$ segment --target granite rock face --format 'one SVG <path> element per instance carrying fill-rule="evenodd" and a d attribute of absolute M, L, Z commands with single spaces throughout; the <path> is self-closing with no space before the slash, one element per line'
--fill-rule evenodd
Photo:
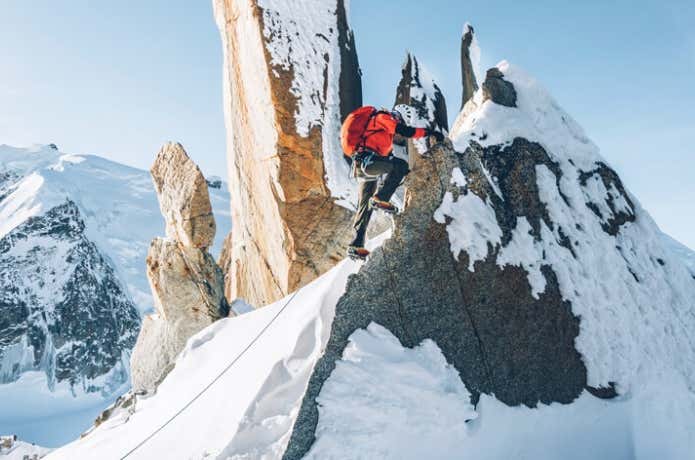
<path fill-rule="evenodd" d="M 188 156 L 181 144 L 175 143 L 167 143 L 159 152 L 151 169 L 151 173 L 160 204 L 160 208 L 166 222 L 166 231 L 167 237 L 179 241 L 186 246 L 200 248 L 208 248 L 212 243 L 216 232 L 216 228 L 209 196 L 207 181 L 198 167 Z"/>
<path fill-rule="evenodd" d="M 452 255 L 445 225 L 432 218 L 447 193 L 475 193 L 485 197 L 496 197 L 479 163 L 482 158 L 478 153 L 459 154 L 446 144 L 433 147 L 430 159 L 421 161 L 418 168 L 407 177 L 406 212 L 395 218 L 395 233 L 349 282 L 345 294 L 338 303 L 329 343 L 311 378 L 285 459 L 301 459 L 313 443 L 318 415 L 315 399 L 341 356 L 351 333 L 374 322 L 387 328 L 406 346 L 413 347 L 429 337 L 437 343 L 450 363 L 458 369 L 464 382 L 476 400 L 480 393 L 492 394 L 509 405 L 561 402 L 570 403 L 586 388 L 586 369 L 573 343 L 579 331 L 579 321 L 561 297 L 553 271 L 545 269 L 549 287 L 538 299 L 533 297 L 524 269 L 517 267 L 498 268 L 494 251 L 484 260 L 475 263 L 475 272 L 468 271 L 468 260 L 464 254 L 458 261 Z M 538 212 L 539 201 L 532 186 L 518 197 L 520 209 L 511 209 L 509 213 Z M 528 167 L 539 161 L 539 146 L 520 141 L 513 149 Z M 451 170 L 459 167 L 474 185 L 464 191 L 451 182 Z M 526 185 L 534 178 L 522 175 L 530 170 L 523 165 L 510 176 Z M 510 192 L 514 193 L 514 180 L 510 180 Z"/>
<path fill-rule="evenodd" d="M 341 260 L 350 237 L 352 213 L 349 206 L 341 206 L 337 201 L 351 202 L 352 187 L 347 185 L 348 169 L 342 158 L 339 141 L 341 119 L 361 104 L 361 79 L 353 35 L 348 26 L 343 0 L 325 0 L 288 3 L 274 0 L 216 0 L 215 14 L 223 42 L 225 102 L 228 143 L 229 178 L 234 228 L 224 269 L 227 274 L 227 291 L 231 298 L 242 298 L 254 305 L 261 306 L 281 298 L 319 276 Z"/>
<path fill-rule="evenodd" d="M 76 204 L 69 200 L 38 216 L 30 218 L 0 239 L 0 383 L 14 382 L 26 371 L 40 371 L 44 373 L 50 390 L 57 384 L 67 383 L 77 392 L 110 394 L 128 379 L 127 361 L 139 328 L 139 318 L 137 310 L 107 259 L 86 236 L 84 221 Z"/>
<path fill-rule="evenodd" d="M 228 316 L 230 311 L 224 292 L 224 274 L 207 250 L 214 237 L 215 225 L 208 193 L 207 182 L 198 168 L 188 156 L 181 145 L 169 143 L 161 150 L 152 168 L 152 175 L 160 200 L 161 211 L 167 223 L 168 238 L 156 238 L 151 244 L 147 260 L 147 274 L 153 294 L 156 313 L 145 318 L 131 360 L 132 387 L 135 392 L 152 392 L 157 386 L 172 369 L 176 358 L 189 338 L 217 320 Z"/>
<path fill-rule="evenodd" d="M 551 154 L 542 144 L 520 137 L 499 144 L 483 143 L 483 129 L 461 128 L 465 148 L 457 152 L 449 142 L 432 147 L 426 158 L 420 158 L 406 180 L 405 211 L 394 219 L 394 234 L 349 281 L 344 296 L 339 300 L 328 344 L 311 377 L 284 458 L 288 460 L 302 458 L 313 445 L 319 415 L 316 399 L 344 351 L 351 334 L 375 321 L 393 333 L 405 346 L 412 347 L 429 338 L 435 341 L 451 364 L 458 370 L 475 403 L 481 394 L 492 394 L 506 405 L 570 404 L 585 390 L 600 398 L 616 397 L 615 381 L 605 380 L 595 387 L 590 384 L 589 370 L 577 346 L 581 329 L 575 306 L 567 294 L 567 267 L 583 264 L 579 251 L 587 237 L 609 242 L 635 220 L 635 206 L 616 173 L 601 161 L 588 161 L 577 152 L 568 152 L 569 158 Z M 518 94 L 501 70 L 490 71 L 478 98 L 491 114 L 498 110 L 490 105 L 513 106 Z M 571 228 L 557 216 L 557 205 L 577 210 Z M 546 251 L 538 250 L 538 262 L 521 263 L 508 261 L 515 257 L 528 258 L 543 243 Z M 456 203 L 480 203 L 452 218 Z M 601 234 L 590 233 L 577 222 L 588 218 Z M 566 117 L 558 115 L 563 130 L 570 126 L 568 133 L 578 132 Z M 460 252 L 453 249 L 457 238 L 471 238 Z M 594 168 L 580 169 L 580 162 Z M 522 240 L 529 248 L 519 249 Z"/>
<path fill-rule="evenodd" d="M 504 79 L 504 74 L 496 66 L 487 71 L 486 78 L 482 86 L 483 92 L 483 100 L 490 100 L 499 105 L 510 107 L 516 107 L 517 95 L 513 84 Z"/>
<path fill-rule="evenodd" d="M 449 129 L 446 101 L 441 90 L 431 75 L 424 67 L 417 58 L 409 53 L 402 68 L 402 77 L 397 88 L 395 101 L 394 105 L 405 104 L 412 106 L 416 111 L 418 116 L 418 120 L 413 120 L 415 124 L 444 132 Z"/>

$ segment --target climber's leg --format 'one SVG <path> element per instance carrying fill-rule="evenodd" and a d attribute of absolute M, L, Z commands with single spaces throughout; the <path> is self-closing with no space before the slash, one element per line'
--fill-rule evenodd
<path fill-rule="evenodd" d="M 366 234 L 369 223 L 371 217 L 372 211 L 369 205 L 369 201 L 376 190 L 377 186 L 377 180 L 363 181 L 365 180 L 359 182 L 358 191 L 358 205 L 353 224 L 355 231 L 355 237 L 350 244 L 350 247 L 363 248 L 365 243 Z"/>
<path fill-rule="evenodd" d="M 409 172 L 408 162 L 400 158 L 390 156 L 377 163 L 388 164 L 389 167 L 381 166 L 390 170 L 386 171 L 386 176 L 381 187 L 376 194 L 375 197 L 382 202 L 389 202 L 398 187 Z"/>

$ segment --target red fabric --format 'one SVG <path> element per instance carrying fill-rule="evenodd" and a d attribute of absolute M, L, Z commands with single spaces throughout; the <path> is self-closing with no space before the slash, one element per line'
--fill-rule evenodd
<path fill-rule="evenodd" d="M 375 152 L 381 156 L 387 156 L 391 153 L 393 146 L 393 142 L 398 122 L 391 114 L 381 112 L 372 118 L 367 125 L 366 136 L 364 143 L 365 148 Z"/>
<path fill-rule="evenodd" d="M 377 111 L 376 107 L 366 106 L 358 109 L 349 114 L 343 123 L 341 130 L 341 145 L 344 152 L 347 156 L 352 156 L 364 142 L 365 133 L 367 129 L 367 125 L 372 117 Z"/>
<path fill-rule="evenodd" d="M 423 128 L 416 128 L 415 131 L 415 136 L 414 134 L 413 138 L 422 138 L 426 136 L 426 130 Z"/>
<path fill-rule="evenodd" d="M 343 150 L 346 155 L 351 156 L 357 151 L 362 148 L 373 151 L 382 156 L 386 157 L 391 153 L 395 134 L 399 122 L 394 116 L 387 112 L 381 112 L 371 106 L 365 106 L 354 111 L 347 117 L 342 126 L 341 133 L 341 142 Z M 422 138 L 426 136 L 426 130 L 422 128 L 415 128 L 414 138 Z"/>

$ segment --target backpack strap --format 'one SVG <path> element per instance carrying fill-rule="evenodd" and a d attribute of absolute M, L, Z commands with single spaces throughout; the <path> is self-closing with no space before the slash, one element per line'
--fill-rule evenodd
<path fill-rule="evenodd" d="M 367 140 L 371 135 L 385 130 L 382 128 L 369 130 L 369 125 L 375 117 L 381 114 L 390 114 L 388 111 L 375 109 L 370 115 L 360 141 L 357 145 L 356 152 L 364 151 Z"/>

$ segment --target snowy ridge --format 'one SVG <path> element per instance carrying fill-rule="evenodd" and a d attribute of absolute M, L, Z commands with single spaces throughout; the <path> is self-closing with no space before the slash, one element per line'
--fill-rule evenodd
<path fill-rule="evenodd" d="M 303 289 L 287 304 L 291 296 L 276 303 L 244 315 L 219 321 L 189 340 L 174 369 L 160 386 L 154 396 L 137 401 L 134 414 L 130 415 L 125 411 L 117 414 L 92 431 L 90 435 L 53 452 L 48 458 L 52 460 L 90 458 L 94 456 L 105 460 L 119 459 L 160 426 L 203 388 L 250 343 L 283 307 L 287 307 L 260 338 L 214 386 L 162 431 L 142 446 L 132 458 L 156 458 L 176 445 L 176 458 L 199 458 L 204 457 L 225 459 L 278 458 L 284 449 L 306 385 L 315 363 L 328 338 L 335 306 L 345 287 L 348 276 L 360 267 L 357 263 L 346 261 Z M 179 443 L 185 432 L 187 442 Z"/>
<path fill-rule="evenodd" d="M 689 458 L 695 433 L 688 421 L 695 411 L 695 398 L 678 376 L 665 375 L 665 382 L 641 386 L 627 399 L 604 401 L 585 393 L 571 405 L 540 405 L 535 409 L 507 406 L 492 396 L 483 395 L 474 410 L 467 390 L 431 340 L 413 349 L 403 348 L 389 332 L 374 323 L 366 330 L 356 330 L 336 371 L 326 383 L 319 399 L 322 405 L 316 445 L 307 458 L 370 459 L 379 451 L 387 459 L 423 459 L 423 448 L 429 458 L 447 460 L 453 451 L 485 460 L 508 458 L 564 458 L 573 460 L 625 457 L 646 460 L 658 457 L 668 459 Z M 130 458 L 155 458 L 163 452 L 172 453 L 172 458 L 212 458 L 220 460 L 278 459 L 282 456 L 311 371 L 327 339 L 335 305 L 345 288 L 348 276 L 360 267 L 348 260 L 299 292 L 270 328 L 227 374 L 185 412 L 133 454 Z M 283 301 L 235 318 L 220 321 L 190 339 L 175 368 L 152 397 L 138 400 L 132 416 L 125 410 L 98 427 L 87 436 L 51 453 L 49 460 L 95 458 L 118 459 L 155 430 L 206 385 L 259 333 L 288 301 Z M 176 444 L 176 455 L 170 450 Z"/>
<path fill-rule="evenodd" d="M 575 344 L 587 367 L 589 386 L 606 387 L 618 381 L 618 392 L 624 394 L 645 378 L 657 379 L 660 374 L 675 368 L 682 373 L 691 387 L 695 389 L 695 345 L 689 331 L 695 330 L 695 282 L 683 262 L 664 246 L 659 229 L 634 196 L 621 189 L 622 185 L 578 124 L 564 112 L 540 85 L 518 68 L 502 62 L 498 67 L 517 92 L 517 108 L 505 107 L 486 100 L 457 125 L 451 137 L 458 151 L 463 152 L 471 145 L 486 147 L 499 146 L 502 156 L 518 137 L 539 143 L 556 166 L 537 165 L 536 170 L 538 193 L 553 227 L 541 222 L 540 235 L 533 234 L 526 218 L 519 219 L 511 241 L 502 247 L 495 209 L 491 202 L 471 193 L 455 199 L 448 193 L 436 217 L 441 223 L 446 215 L 452 220 L 448 228 L 453 253 L 457 258 L 463 250 L 471 257 L 471 264 L 488 256 L 491 246 L 497 253 L 497 264 L 523 266 L 535 295 L 545 290 L 545 280 L 540 267 L 548 264 L 557 275 L 563 297 L 571 302 L 574 314 L 581 318 L 581 332 Z M 497 178 L 489 177 L 491 187 L 496 190 Z"/>

